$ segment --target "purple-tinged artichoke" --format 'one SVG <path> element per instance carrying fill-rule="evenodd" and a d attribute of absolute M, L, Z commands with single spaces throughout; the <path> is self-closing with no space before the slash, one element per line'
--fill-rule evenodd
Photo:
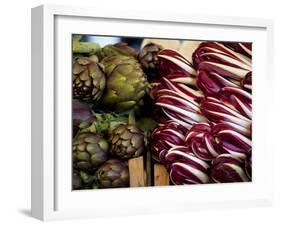
<path fill-rule="evenodd" d="M 129 173 L 127 165 L 121 161 L 116 159 L 111 159 L 107 161 L 104 164 L 98 168 L 95 175 L 96 175 L 96 182 L 99 188 L 113 188 L 128 187 L 129 185 Z"/>
<path fill-rule="evenodd" d="M 150 140 L 150 149 L 154 160 L 163 162 L 164 161 L 164 157 L 167 151 L 171 148 L 176 146 L 185 145 L 184 141 L 186 132 L 187 132 L 186 128 L 174 121 L 167 121 L 167 123 L 162 126 L 158 127 L 151 133 Z"/>
<path fill-rule="evenodd" d="M 90 106 L 87 103 L 81 102 L 77 100 L 73 100 L 72 103 L 72 113 L 73 131 L 73 137 L 75 137 L 75 136 L 79 130 L 80 129 L 79 126 L 82 122 L 84 123 L 89 122 L 95 119 L 95 117 L 92 113 Z"/>
<path fill-rule="evenodd" d="M 243 80 L 248 73 L 252 70 L 251 63 L 251 59 L 230 49 L 222 44 L 215 42 L 202 42 L 193 54 L 193 63 L 196 69 L 216 73 L 226 78 L 233 79 L 239 81 Z"/>
<path fill-rule="evenodd" d="M 170 174 L 170 180 L 171 180 L 173 184 L 177 185 L 190 184 L 201 184 L 208 183 L 209 181 L 208 170 L 209 172 L 209 166 L 206 162 L 201 160 L 198 158 L 192 153 L 188 152 L 188 147 L 185 152 L 184 150 L 183 152 L 181 148 L 176 147 L 171 149 L 167 152 L 165 156 L 165 160 L 167 163 Z"/>
<path fill-rule="evenodd" d="M 241 182 L 245 182 L 249 181 L 249 179 L 246 174 L 244 170 L 244 168 L 243 161 L 237 157 L 234 156 L 229 154 L 222 154 L 212 161 L 211 170 L 211 179 L 217 183 L 222 183 Z"/>
<path fill-rule="evenodd" d="M 152 43 L 148 43 L 142 48 L 138 56 L 139 61 L 141 64 L 144 71 L 148 76 L 148 80 L 149 78 L 151 80 L 157 78 L 159 73 L 159 65 L 158 54 L 163 48 L 163 47 L 157 44 Z"/>
<path fill-rule="evenodd" d="M 73 98 L 85 101 L 93 102 L 98 101 L 101 97 L 106 84 L 106 79 L 104 74 L 102 70 L 100 69 L 98 64 L 90 58 L 86 57 L 80 57 L 75 60 L 73 67 Z"/>
<path fill-rule="evenodd" d="M 96 168 L 103 163 L 108 159 L 108 146 L 109 146 L 106 140 L 101 136 L 97 134 L 89 133 L 81 133 L 74 139 L 73 144 L 73 164 L 75 169 L 82 170 L 87 172 L 91 172 L 95 171 Z"/>
<path fill-rule="evenodd" d="M 112 131 L 112 132 L 110 136 L 109 141 L 111 145 L 110 148 L 110 152 L 113 156 L 118 157 L 122 159 L 127 159 L 134 158 L 140 156 L 143 152 L 145 147 L 144 140 L 144 136 L 142 131 L 134 125 L 132 124 L 127 124 L 123 125 L 120 125 Z"/>

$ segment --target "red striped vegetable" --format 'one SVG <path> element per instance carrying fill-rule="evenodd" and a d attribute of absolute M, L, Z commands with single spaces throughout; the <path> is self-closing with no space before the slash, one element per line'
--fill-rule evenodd
<path fill-rule="evenodd" d="M 227 152 L 232 155 L 238 157 L 242 159 L 245 159 L 252 147 L 252 143 L 250 139 L 245 136 L 241 134 L 230 126 L 224 123 L 215 124 L 212 128 L 213 135 L 217 145 L 218 149 Z"/>
<path fill-rule="evenodd" d="M 194 154 L 187 151 L 185 152 L 180 149 L 181 148 L 174 147 L 167 152 L 165 156 L 166 162 L 169 162 L 170 178 L 173 184 L 179 185 L 186 184 L 197 184 L 208 183 L 209 179 L 208 173 L 209 165 L 205 162 L 194 156 Z"/>
<path fill-rule="evenodd" d="M 193 64 L 196 69 L 216 73 L 224 77 L 240 81 L 252 70 L 251 63 L 251 59 L 241 54 L 236 52 L 217 42 L 202 42 L 193 54 Z"/>
<path fill-rule="evenodd" d="M 187 86 L 183 84 L 174 83 L 167 79 L 168 78 L 163 77 L 162 82 L 158 87 L 160 87 L 157 91 L 154 90 L 153 96 L 155 99 L 155 105 L 161 107 L 165 115 L 171 120 L 175 121 L 188 129 L 194 124 L 201 121 L 207 121 L 207 119 L 201 114 L 200 109 L 199 102 L 203 97 L 202 93 Z"/>
<path fill-rule="evenodd" d="M 245 161 L 245 171 L 247 175 L 251 180 L 252 176 L 252 151 L 250 151 L 247 156 L 247 157 Z"/>
<path fill-rule="evenodd" d="M 250 92 L 252 91 L 252 72 L 249 72 L 241 82 L 242 87 L 246 90 Z"/>
<path fill-rule="evenodd" d="M 234 81 L 229 79 L 227 79 L 217 73 L 213 72 L 209 72 L 202 70 L 198 70 L 198 76 L 197 81 L 196 83 L 198 88 L 203 92 L 205 96 L 211 96 L 218 97 L 218 95 L 220 91 L 223 87 L 237 87 L 241 86 Z"/>
<path fill-rule="evenodd" d="M 211 122 L 219 123 L 222 122 L 230 126 L 237 131 L 249 137 L 251 136 L 251 120 L 248 118 L 244 116 L 239 112 L 233 109 L 226 105 L 221 101 L 215 98 L 210 97 L 206 97 L 201 103 L 200 109 L 201 109 L 202 114 L 208 118 Z"/>
<path fill-rule="evenodd" d="M 240 182 L 244 182 L 249 181 L 249 179 L 245 173 L 244 169 L 243 168 L 243 161 L 240 159 L 232 155 L 228 154 L 221 154 L 223 155 L 219 155 L 216 159 L 212 161 L 211 170 L 211 179 L 217 183 L 221 183 Z"/>
<path fill-rule="evenodd" d="M 183 126 L 174 121 L 169 121 L 165 124 L 155 129 L 152 133 L 150 137 L 150 148 L 152 155 L 153 159 L 164 162 L 164 157 L 167 151 L 171 148 L 176 146 L 180 146 L 185 144 L 185 135 L 187 131 Z"/>
<path fill-rule="evenodd" d="M 164 49 L 158 53 L 159 64 L 160 74 L 162 76 L 166 76 L 172 74 L 181 74 L 186 76 L 187 77 L 196 77 L 196 71 L 193 66 L 191 62 L 190 62 L 183 56 L 179 53 L 173 50 L 168 49 Z"/>
<path fill-rule="evenodd" d="M 213 159 L 224 152 L 226 151 L 220 150 L 216 142 L 217 142 L 215 138 L 212 133 L 212 127 L 214 126 L 209 123 L 200 122 L 200 123 L 195 124 L 190 130 L 187 135 L 185 141 L 186 141 L 186 145 L 193 151 L 194 155 L 201 159 L 201 160 L 205 160 L 208 161 Z"/>
<path fill-rule="evenodd" d="M 252 95 L 246 91 L 236 87 L 225 87 L 223 88 L 222 88 L 219 94 L 219 97 L 221 101 L 233 109 L 237 111 L 249 119 L 253 118 L 252 117 Z"/>
<path fill-rule="evenodd" d="M 158 55 L 161 74 L 161 80 L 152 82 L 152 88 L 150 95 L 154 103 L 155 110 L 154 115 L 160 126 L 154 130 L 151 136 L 150 148 L 154 159 L 165 165 L 170 174 L 172 184 L 189 184 L 235 182 L 249 181 L 251 177 L 251 153 L 252 145 L 251 141 L 252 115 L 252 69 L 251 65 L 252 47 L 251 43 L 232 43 L 202 42 L 192 55 L 193 63 L 189 62 L 180 54 L 172 50 L 163 49 Z"/>
<path fill-rule="evenodd" d="M 250 58 L 252 57 L 252 43 L 248 43 L 234 42 L 223 42 L 223 44 L 227 47 L 228 47 L 234 51 L 242 54 Z"/>

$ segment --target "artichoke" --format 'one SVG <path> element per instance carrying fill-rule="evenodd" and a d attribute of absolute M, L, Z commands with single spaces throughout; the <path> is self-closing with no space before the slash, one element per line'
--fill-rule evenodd
<path fill-rule="evenodd" d="M 106 46 L 102 48 L 102 50 L 101 54 L 104 59 L 104 57 L 117 56 L 119 55 L 124 56 L 129 56 L 136 57 L 136 50 L 128 45 L 127 43 L 122 42 L 111 45 L 106 45 Z"/>
<path fill-rule="evenodd" d="M 99 188 L 110 188 L 127 187 L 129 184 L 129 174 L 127 165 L 121 161 L 116 159 L 111 159 L 107 161 L 101 166 L 100 166 L 96 172 L 96 182 Z"/>
<path fill-rule="evenodd" d="M 94 189 L 96 188 L 95 177 L 94 173 L 92 174 L 86 173 L 88 172 L 80 171 L 80 177 L 82 181 L 82 185 L 83 187 L 81 188 L 86 189 Z"/>
<path fill-rule="evenodd" d="M 73 137 L 75 137 L 75 136 L 79 130 L 81 122 L 82 123 L 88 123 L 95 119 L 96 118 L 92 113 L 90 106 L 87 103 L 81 102 L 77 100 L 73 100 L 72 103 L 72 112 L 73 130 Z"/>
<path fill-rule="evenodd" d="M 72 184 L 72 188 L 73 190 L 90 189 L 96 188 L 95 180 L 95 176 L 93 174 L 89 174 L 83 171 L 79 171 L 74 169 L 73 171 Z"/>
<path fill-rule="evenodd" d="M 157 44 L 152 43 L 148 43 L 143 47 L 138 56 L 139 61 L 141 64 L 146 74 L 150 76 L 148 78 L 153 77 L 151 78 L 156 78 L 159 67 L 158 54 L 163 48 L 163 47 Z"/>
<path fill-rule="evenodd" d="M 101 63 L 107 76 L 107 81 L 106 90 L 102 98 L 102 103 L 109 108 L 118 112 L 122 112 L 134 108 L 138 108 L 143 103 L 142 99 L 146 92 L 148 87 L 148 83 L 145 75 L 141 68 L 141 65 L 134 58 L 125 56 L 113 56 L 104 58 Z"/>
<path fill-rule="evenodd" d="M 96 168 L 107 160 L 108 156 L 108 144 L 106 140 L 101 136 L 97 134 L 89 133 L 80 133 L 73 142 L 73 160 L 74 168 L 80 170 L 82 170 L 88 172 L 93 172 Z"/>
<path fill-rule="evenodd" d="M 103 93 L 105 87 L 106 81 L 105 75 L 104 74 L 98 65 L 92 58 L 84 57 L 79 57 L 74 61 L 73 68 L 73 95 L 74 99 L 79 99 L 85 101 L 94 102 L 100 99 Z"/>
<path fill-rule="evenodd" d="M 82 188 L 82 179 L 81 179 L 79 171 L 75 170 L 73 170 L 72 177 L 72 189 L 74 190 L 78 190 Z"/>
<path fill-rule="evenodd" d="M 145 147 L 144 142 L 144 136 L 141 130 L 134 125 L 132 124 L 127 124 L 125 125 L 120 125 L 112 131 L 112 132 L 109 139 L 111 145 L 110 148 L 110 153 L 113 155 L 122 159 L 128 159 L 140 156 L 143 152 Z"/>

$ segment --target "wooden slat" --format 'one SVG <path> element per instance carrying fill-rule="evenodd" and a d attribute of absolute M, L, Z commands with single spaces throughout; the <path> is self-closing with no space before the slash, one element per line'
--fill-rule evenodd
<path fill-rule="evenodd" d="M 166 169 L 163 165 L 159 164 L 154 164 L 154 186 L 162 186 L 169 185 L 169 175 Z"/>
<path fill-rule="evenodd" d="M 129 171 L 130 183 L 130 187 L 142 187 L 146 185 L 145 180 L 145 176 L 144 161 L 143 156 L 140 157 L 131 159 L 128 161 Z"/>
<path fill-rule="evenodd" d="M 151 153 L 148 151 L 146 154 L 146 185 L 148 186 L 152 186 L 152 171 L 151 166 L 152 168 L 151 163 L 152 159 L 151 158 Z"/>

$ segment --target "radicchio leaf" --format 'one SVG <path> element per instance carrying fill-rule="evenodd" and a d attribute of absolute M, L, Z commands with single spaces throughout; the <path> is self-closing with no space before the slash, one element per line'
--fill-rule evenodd
<path fill-rule="evenodd" d="M 245 159 L 252 147 L 252 143 L 250 139 L 245 136 L 241 134 L 230 126 L 224 123 L 220 123 L 215 125 L 212 127 L 212 132 L 217 146 L 219 150 L 223 150 L 234 156 L 238 157 L 242 159 Z"/>
<path fill-rule="evenodd" d="M 214 136 L 213 135 L 212 127 L 214 126 L 209 123 L 208 123 L 201 122 L 194 125 L 193 126 L 188 133 L 185 140 L 188 147 L 192 150 L 195 155 L 196 156 L 202 160 L 208 161 L 213 159 L 219 155 L 220 154 L 224 153 L 223 149 L 220 149 L 216 142 L 217 142 Z"/>
<path fill-rule="evenodd" d="M 181 125 L 174 121 L 169 121 L 165 124 L 155 129 L 152 133 L 150 137 L 150 148 L 152 155 L 153 159 L 157 161 L 164 161 L 164 157 L 167 151 L 172 147 L 184 145 L 185 133 L 186 135 L 187 130 Z"/>
<path fill-rule="evenodd" d="M 237 131 L 249 137 L 251 136 L 251 120 L 244 116 L 240 113 L 238 111 L 234 110 L 228 106 L 218 99 L 211 97 L 206 97 L 201 103 L 200 109 L 201 109 L 202 114 L 206 117 L 212 122 L 218 123 L 222 122 L 230 126 Z"/>
<path fill-rule="evenodd" d="M 196 83 L 198 88 L 207 96 L 211 96 L 218 97 L 218 95 L 220 91 L 223 87 L 240 87 L 236 83 L 229 79 L 227 79 L 217 73 L 213 72 L 209 72 L 202 70 L 198 70 L 198 76 L 197 81 Z"/>
<path fill-rule="evenodd" d="M 166 76 L 172 74 L 182 74 L 186 76 L 187 77 L 196 77 L 196 72 L 191 62 L 188 61 L 184 56 L 177 52 L 173 50 L 169 49 L 164 49 L 158 53 L 159 65 L 159 72 L 161 76 Z"/>
<path fill-rule="evenodd" d="M 242 54 L 250 58 L 252 57 L 252 43 L 248 43 L 234 42 L 223 42 L 223 44 L 234 51 Z"/>
<path fill-rule="evenodd" d="M 251 63 L 251 59 L 241 54 L 236 52 L 217 42 L 202 42 L 193 54 L 193 64 L 196 69 L 216 73 L 224 77 L 240 81 L 246 76 L 246 74 L 252 71 Z"/>
<path fill-rule="evenodd" d="M 208 173 L 209 166 L 206 162 L 201 160 L 195 156 L 194 155 L 194 154 L 187 151 L 183 151 L 179 148 L 176 147 L 171 149 L 166 153 L 165 158 L 169 165 L 170 174 L 170 178 L 173 184 L 179 185 L 188 184 L 198 184 L 207 183 L 209 182 L 209 178 Z"/>
<path fill-rule="evenodd" d="M 240 182 L 244 182 L 249 181 L 249 179 L 245 173 L 243 166 L 243 161 L 237 157 L 234 156 L 229 154 L 220 154 L 216 159 L 212 161 L 211 170 L 211 179 L 217 183 L 223 183 Z"/>

